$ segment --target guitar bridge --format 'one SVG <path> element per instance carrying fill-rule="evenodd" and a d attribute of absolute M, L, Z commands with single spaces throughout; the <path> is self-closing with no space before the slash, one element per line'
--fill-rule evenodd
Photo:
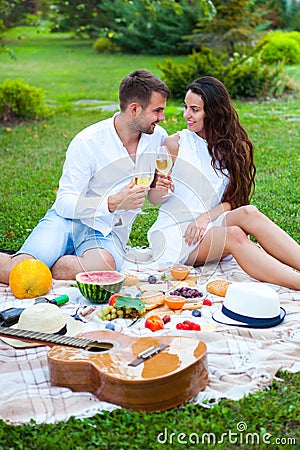
<path fill-rule="evenodd" d="M 136 359 L 127 365 L 132 366 L 134 366 L 135 367 L 142 363 L 146 360 L 149 359 L 165 349 L 169 347 L 169 345 L 167 344 L 162 344 L 158 346 L 154 346 L 150 347 L 144 351 L 139 354 L 138 355 L 138 359 L 137 357 Z"/>

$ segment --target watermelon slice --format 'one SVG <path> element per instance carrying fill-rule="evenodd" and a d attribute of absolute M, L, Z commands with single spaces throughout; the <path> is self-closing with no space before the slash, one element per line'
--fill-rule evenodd
<path fill-rule="evenodd" d="M 82 295 L 86 298 L 93 303 L 102 304 L 108 303 L 108 301 L 111 295 L 120 291 L 123 285 L 125 275 L 119 272 L 115 271 L 93 271 L 91 272 L 81 272 L 76 275 L 76 279 L 77 285 Z"/>

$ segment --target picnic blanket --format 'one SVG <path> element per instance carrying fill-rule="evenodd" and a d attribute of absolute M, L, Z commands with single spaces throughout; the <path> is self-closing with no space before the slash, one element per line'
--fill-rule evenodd
<path fill-rule="evenodd" d="M 202 306 L 202 317 L 196 319 L 202 326 L 203 331 L 182 331 L 176 329 L 176 321 L 191 317 L 191 311 L 185 311 L 162 330 L 155 332 L 159 335 L 182 335 L 200 339 L 206 344 L 209 376 L 209 385 L 190 401 L 207 407 L 223 398 L 237 400 L 248 394 L 269 386 L 280 369 L 295 372 L 300 370 L 300 354 L 299 350 L 300 336 L 300 292 L 273 285 L 269 285 L 278 291 L 281 305 L 286 311 L 286 318 L 279 326 L 266 329 L 254 329 L 229 326 L 216 323 L 212 319 L 212 312 L 221 307 L 223 298 L 208 293 L 208 298 L 213 301 L 213 306 Z M 88 392 L 73 392 L 69 389 L 51 385 L 47 360 L 48 346 L 20 349 L 14 349 L 0 340 L 0 418 L 8 423 L 20 425 L 28 423 L 33 420 L 37 423 L 53 423 L 66 420 L 72 416 L 79 418 L 89 417 L 105 410 L 110 411 L 119 407 L 100 400 Z M 198 273 L 203 284 L 213 277 L 237 282 L 252 281 L 240 268 L 235 261 L 231 260 L 203 269 L 194 269 L 194 275 Z M 61 308 L 71 315 L 75 313 L 79 304 L 89 304 L 81 295 L 74 282 L 54 280 L 52 288 L 46 298 L 52 298 L 64 294 L 69 295 L 70 301 Z M 152 332 L 144 327 L 144 318 L 128 329 L 129 319 L 117 319 L 116 330 L 132 336 L 151 336 Z M 7 285 L 0 284 L 0 293 L 1 309 L 17 306 L 26 307 L 33 304 L 35 300 L 19 300 L 14 297 Z M 131 262 L 124 266 L 122 270 L 147 278 L 148 274 L 153 274 L 157 268 L 144 264 L 135 264 Z M 105 323 L 95 313 L 88 322 L 83 324 L 84 331 L 88 331 L 105 328 Z"/>

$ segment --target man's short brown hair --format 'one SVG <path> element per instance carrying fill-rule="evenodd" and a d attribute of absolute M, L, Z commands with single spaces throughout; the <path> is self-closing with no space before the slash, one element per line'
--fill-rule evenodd
<path fill-rule="evenodd" d="M 150 102 L 151 97 L 153 92 L 158 92 L 166 98 L 170 98 L 170 91 L 168 87 L 164 82 L 147 70 L 141 69 L 133 72 L 124 78 L 120 85 L 119 91 L 119 95 L 120 107 L 121 111 L 125 111 L 127 107 L 130 103 L 135 102 L 139 103 L 143 108 L 147 108 Z"/>

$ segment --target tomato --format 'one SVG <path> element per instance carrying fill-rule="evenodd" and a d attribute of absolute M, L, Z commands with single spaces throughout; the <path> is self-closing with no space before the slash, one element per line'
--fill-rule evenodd
<path fill-rule="evenodd" d="M 176 328 L 179 330 L 190 330 L 201 331 L 201 327 L 200 325 L 195 323 L 188 320 L 184 320 L 184 321 L 177 324 L 176 323 Z"/>
<path fill-rule="evenodd" d="M 191 330 L 200 331 L 201 329 L 200 325 L 193 322 L 190 323 L 190 327 L 189 329 Z"/>
<path fill-rule="evenodd" d="M 113 294 L 109 299 L 109 300 L 108 304 L 111 306 L 114 306 L 116 302 L 116 299 L 122 294 L 115 293 L 117 294 Z"/>

